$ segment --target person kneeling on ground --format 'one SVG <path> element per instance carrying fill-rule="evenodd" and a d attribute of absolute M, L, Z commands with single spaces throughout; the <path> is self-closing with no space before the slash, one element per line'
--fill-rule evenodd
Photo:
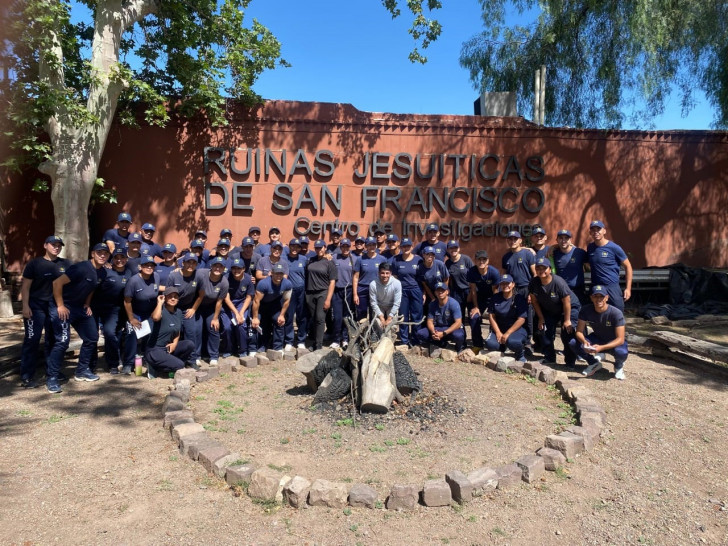
<path fill-rule="evenodd" d="M 378 325 L 382 330 L 392 322 L 393 318 L 399 314 L 402 298 L 402 287 L 399 280 L 391 276 L 391 265 L 387 262 L 382 262 L 378 268 L 378 279 L 372 281 L 369 285 L 369 301 L 371 308 L 372 316 L 378 321 Z"/>
<path fill-rule="evenodd" d="M 423 344 L 427 339 L 431 343 L 440 347 L 444 347 L 448 341 L 452 341 L 455 345 L 456 350 L 459 354 L 463 349 L 465 341 L 464 331 L 462 327 L 462 317 L 460 305 L 454 299 L 449 297 L 448 285 L 443 282 L 437 282 L 434 292 L 437 299 L 429 304 L 427 317 L 426 328 L 422 328 L 417 331 L 418 338 Z"/>
<path fill-rule="evenodd" d="M 183 316 L 182 311 L 176 308 L 179 300 L 179 294 L 178 289 L 172 286 L 166 288 L 164 295 L 158 296 L 156 307 L 151 316 L 153 323 L 152 330 L 149 336 L 145 357 L 147 364 L 149 378 L 155 378 L 159 374 L 165 376 L 185 367 L 185 363 L 189 360 L 195 349 L 195 344 L 191 339 L 180 340 L 180 333 L 182 328 Z"/>
<path fill-rule="evenodd" d="M 504 351 L 506 347 L 514 352 L 515 359 L 522 362 L 526 361 L 524 353 L 524 345 L 527 339 L 527 333 L 524 325 L 526 321 L 528 305 L 526 298 L 515 291 L 515 285 L 512 275 L 504 274 L 501 278 L 499 284 L 500 291 L 491 298 L 487 309 L 491 332 L 485 342 L 486 348 L 492 351 Z"/>
<path fill-rule="evenodd" d="M 587 360 L 588 365 L 582 373 L 588 377 L 594 375 L 602 366 L 603 352 L 612 353 L 615 359 L 615 377 L 620 380 L 625 380 L 624 365 L 628 355 L 628 349 L 625 337 L 625 320 L 622 312 L 617 308 L 608 304 L 609 297 L 607 288 L 603 285 L 595 285 L 590 296 L 592 304 L 584 306 L 579 314 L 575 337 L 570 343 L 572 350 Z M 592 329 L 592 333 L 587 335 L 587 325 Z"/>

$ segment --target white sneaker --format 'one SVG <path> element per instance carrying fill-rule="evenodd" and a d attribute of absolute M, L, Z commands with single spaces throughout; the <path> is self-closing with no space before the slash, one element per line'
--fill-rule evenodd
<path fill-rule="evenodd" d="M 286 352 L 293 351 L 294 349 L 293 345 L 289 344 L 286 344 L 284 348 L 285 353 Z"/>
<path fill-rule="evenodd" d="M 576 361 L 577 360 L 579 362 L 586 362 L 586 359 L 581 356 L 577 355 Z"/>
<path fill-rule="evenodd" d="M 349 345 L 348 341 L 344 341 L 341 346 L 342 346 L 343 349 L 347 349 Z"/>
<path fill-rule="evenodd" d="M 299 343 L 297 346 L 298 349 L 306 349 L 306 347 L 304 343 Z"/>
<path fill-rule="evenodd" d="M 625 372 L 623 367 L 616 370 L 615 371 L 615 378 L 619 380 L 625 380 L 626 378 Z"/>
<path fill-rule="evenodd" d="M 216 359 L 211 359 L 209 365 L 212 366 L 217 366 L 218 364 L 218 360 Z"/>
<path fill-rule="evenodd" d="M 340 348 L 340 344 L 338 342 L 334 342 L 330 344 L 330 348 L 334 349 L 338 349 Z"/>
<path fill-rule="evenodd" d="M 201 359 L 197 359 L 195 363 L 198 367 L 199 366 L 202 364 L 202 360 Z"/>
<path fill-rule="evenodd" d="M 544 365 L 556 364 L 555 360 L 550 360 L 546 358 L 543 358 L 538 361 L 539 364 Z"/>
<path fill-rule="evenodd" d="M 588 366 L 586 368 L 582 373 L 584 376 L 589 377 L 593 375 L 602 368 L 601 358 L 597 359 L 595 363 Z M 596 359 L 596 354 L 595 357 Z"/>

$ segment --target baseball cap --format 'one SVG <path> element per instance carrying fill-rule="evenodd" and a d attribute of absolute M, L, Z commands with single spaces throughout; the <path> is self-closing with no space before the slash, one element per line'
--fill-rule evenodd
<path fill-rule="evenodd" d="M 256 232 L 260 233 L 261 231 L 260 227 L 256 226 L 251 226 L 249 229 L 248 233 L 250 234 L 254 232 Z"/>
<path fill-rule="evenodd" d="M 384 234 L 386 233 L 384 229 L 380 226 L 376 226 L 374 229 L 374 234 Z"/>
<path fill-rule="evenodd" d="M 340 246 L 351 246 L 351 242 L 350 239 L 346 238 L 342 238 L 340 242 Z"/>
<path fill-rule="evenodd" d="M 321 248 L 326 246 L 325 240 L 319 239 L 315 241 L 314 246 L 316 248 Z"/>
<path fill-rule="evenodd" d="M 507 238 L 511 238 L 515 237 L 516 238 L 521 238 L 521 235 L 519 231 L 511 231 L 507 233 Z"/>
<path fill-rule="evenodd" d="M 154 225 L 150 223 L 145 223 L 144 225 L 143 223 L 142 230 L 145 231 L 156 231 L 156 229 Z"/>
<path fill-rule="evenodd" d="M 224 266 L 225 264 L 225 260 L 221 257 L 217 256 L 209 261 L 207 265 L 211 267 L 213 265 L 219 264 Z"/>
<path fill-rule="evenodd" d="M 303 236 L 299 238 L 301 244 L 309 244 L 310 241 L 308 237 L 304 236 Z"/>
<path fill-rule="evenodd" d="M 202 235 L 203 237 L 207 238 L 207 232 L 204 230 L 200 230 L 202 229 L 195 231 L 195 237 L 196 239 L 198 235 Z"/>
<path fill-rule="evenodd" d="M 171 243 L 166 243 L 162 249 L 163 252 L 167 251 L 168 252 L 176 253 L 177 250 L 175 245 Z"/>
<path fill-rule="evenodd" d="M 448 290 L 448 286 L 446 283 L 442 282 L 437 282 L 434 289 L 437 290 L 441 289 L 444 290 Z"/>
<path fill-rule="evenodd" d="M 226 228 L 225 228 L 220 231 L 220 237 L 222 238 L 226 238 L 232 236 L 232 232 L 230 229 Z"/>
<path fill-rule="evenodd" d="M 59 244 L 63 246 L 65 246 L 62 240 L 62 238 L 54 235 L 47 237 L 44 244 Z"/>
<path fill-rule="evenodd" d="M 337 235 L 341 236 L 342 235 L 342 231 L 339 229 L 336 228 L 331 231 L 331 235 Z"/>
<path fill-rule="evenodd" d="M 596 227 L 601 228 L 605 228 L 605 226 L 602 221 L 598 220 L 593 220 L 590 224 L 589 229 Z"/>
<path fill-rule="evenodd" d="M 270 249 L 275 248 L 280 247 L 278 248 L 283 248 L 283 244 L 279 241 L 275 241 L 270 244 Z"/>
<path fill-rule="evenodd" d="M 423 254 L 435 254 L 435 250 L 434 247 L 430 246 L 426 246 L 423 250 Z"/>
<path fill-rule="evenodd" d="M 606 287 L 602 285 L 596 285 L 592 287 L 591 295 L 595 295 L 594 294 L 608 295 L 608 293 Z"/>
<path fill-rule="evenodd" d="M 557 236 L 561 236 L 564 235 L 569 237 L 570 239 L 572 236 L 572 232 L 566 229 L 562 229 L 557 232 Z"/>
<path fill-rule="evenodd" d="M 142 257 L 139 263 L 141 264 L 139 265 L 144 265 L 150 263 L 155 264 L 154 258 L 151 256 L 147 255 Z"/>
<path fill-rule="evenodd" d="M 503 274 L 505 275 L 502 275 L 499 281 L 499 284 L 505 283 L 509 283 L 514 282 L 512 276 L 508 274 Z"/>
<path fill-rule="evenodd" d="M 285 269 L 283 265 L 284 264 L 278 263 L 272 265 L 271 272 L 272 274 L 277 273 L 285 273 Z"/>
<path fill-rule="evenodd" d="M 367 237 L 365 240 L 365 244 L 367 245 L 372 244 L 376 244 L 377 243 L 376 238 L 372 237 Z"/>
<path fill-rule="evenodd" d="M 400 239 L 399 238 L 396 234 L 389 234 L 386 239 L 388 243 L 389 242 L 399 242 Z"/>
<path fill-rule="evenodd" d="M 222 238 L 217 242 L 217 246 L 231 246 L 230 240 L 226 238 Z"/>
<path fill-rule="evenodd" d="M 535 264 L 536 267 L 541 266 L 550 268 L 551 264 L 549 259 L 542 257 L 540 257 L 536 259 Z"/>
<path fill-rule="evenodd" d="M 125 212 L 123 212 L 119 214 L 117 218 L 117 222 L 120 222 L 124 221 L 132 223 L 132 218 L 130 214 Z"/>
<path fill-rule="evenodd" d="M 403 238 L 401 241 L 401 247 L 410 246 L 412 246 L 413 243 L 412 243 L 411 239 L 407 238 Z"/>
<path fill-rule="evenodd" d="M 233 268 L 244 268 L 245 266 L 244 262 L 241 258 L 236 258 L 232 260 L 230 267 Z"/>
<path fill-rule="evenodd" d="M 294 238 L 289 241 L 289 246 L 296 245 L 300 246 L 301 242 L 298 238 Z"/>
<path fill-rule="evenodd" d="M 546 232 L 544 228 L 540 226 L 536 226 L 532 231 L 532 234 L 536 235 L 537 234 L 541 234 L 546 235 Z"/>
<path fill-rule="evenodd" d="M 360 235 L 355 238 L 355 242 L 365 242 L 366 240 L 366 238 Z"/>
<path fill-rule="evenodd" d="M 426 231 L 439 231 L 439 226 L 435 223 L 430 223 L 432 224 L 428 224 L 426 228 Z"/>
<path fill-rule="evenodd" d="M 456 240 L 450 240 L 447 244 L 447 248 L 459 248 L 460 246 L 459 242 Z"/>
<path fill-rule="evenodd" d="M 109 247 L 105 244 L 107 243 L 98 243 L 93 246 L 92 251 L 104 251 L 109 252 Z"/>
<path fill-rule="evenodd" d="M 167 296 L 174 294 L 179 295 L 179 290 L 177 287 L 173 286 L 169 286 L 165 288 L 164 295 Z"/>
<path fill-rule="evenodd" d="M 138 232 L 134 232 L 129 234 L 128 241 L 129 243 L 134 242 L 142 242 L 142 240 L 141 236 Z"/>
<path fill-rule="evenodd" d="M 480 250 L 475 253 L 475 258 L 478 259 L 488 259 L 488 252 L 485 250 Z"/>
<path fill-rule="evenodd" d="M 242 240 L 242 246 L 253 246 L 255 245 L 255 241 L 250 237 L 244 237 Z"/>
<path fill-rule="evenodd" d="M 269 234 L 273 232 L 277 232 L 280 233 L 280 229 L 278 227 L 274 226 L 272 226 L 269 230 Z"/>
<path fill-rule="evenodd" d="M 127 254 L 126 250 L 120 247 L 116 247 L 112 253 L 112 256 L 115 256 L 120 255 L 126 257 L 127 257 Z"/>
<path fill-rule="evenodd" d="M 197 255 L 193 253 L 189 252 L 191 253 L 187 253 L 183 256 L 182 261 L 185 262 L 191 260 L 197 263 L 199 261 Z"/>
<path fill-rule="evenodd" d="M 191 247 L 189 248 L 204 248 L 204 243 L 203 241 L 199 239 L 194 239 L 196 240 L 191 241 L 189 246 Z"/>

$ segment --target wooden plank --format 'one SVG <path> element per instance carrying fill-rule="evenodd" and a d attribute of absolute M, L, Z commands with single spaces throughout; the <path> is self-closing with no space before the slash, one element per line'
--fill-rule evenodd
<path fill-rule="evenodd" d="M 666 331 L 657 331 L 646 334 L 648 337 L 671 347 L 677 348 L 688 353 L 693 353 L 719 362 L 728 363 L 728 347 L 720 345 L 688 336 Z"/>

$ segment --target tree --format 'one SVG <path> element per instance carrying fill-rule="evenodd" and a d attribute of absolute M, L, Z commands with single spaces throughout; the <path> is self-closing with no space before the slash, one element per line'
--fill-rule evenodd
<path fill-rule="evenodd" d="M 0 19 L 9 34 L 0 46 L 0 61 L 8 70 L 0 88 L 1 99 L 8 102 L 8 116 L 13 126 L 7 133 L 15 150 L 25 152 L 23 158 L 49 177 L 55 220 L 55 233 L 66 241 L 65 256 L 75 261 L 88 257 L 88 207 L 94 190 L 108 193 L 97 173 L 109 131 L 115 118 L 124 124 L 135 125 L 141 122 L 162 125 L 173 115 L 205 115 L 212 124 L 225 124 L 225 97 L 230 97 L 250 104 L 261 100 L 252 87 L 262 71 L 287 64 L 280 56 L 280 43 L 265 26 L 254 20 L 246 27 L 245 11 L 251 0 L 79 0 L 91 13 L 86 19 L 74 13 L 69 0 L 16 0 L 3 8 Z M 439 24 L 423 17 L 423 0 L 409 0 L 408 8 L 415 17 L 410 32 L 423 49 L 439 34 Z M 399 16 L 398 1 L 382 0 L 394 17 Z M 5 165 L 21 166 L 21 157 L 12 157 Z M 440 6 L 436 0 L 426 0 L 430 10 Z M 43 180 L 35 188 L 47 186 Z"/>
<path fill-rule="evenodd" d="M 533 24 L 509 27 L 505 22 L 507 5 L 499 0 L 481 0 L 483 21 L 488 29 L 464 43 L 459 63 L 469 70 L 472 82 L 483 91 L 517 91 L 519 111 L 531 111 L 535 70 L 544 64 L 547 70 L 546 116 L 550 124 L 618 128 L 627 121 L 639 126 L 650 127 L 650 119 L 662 112 L 672 92 L 679 94 L 683 116 L 695 105 L 695 89 L 703 90 L 716 112 L 715 127 L 728 127 L 728 4 L 722 0 L 512 0 L 511 5 L 523 18 L 531 18 L 538 7 L 541 11 Z"/>

